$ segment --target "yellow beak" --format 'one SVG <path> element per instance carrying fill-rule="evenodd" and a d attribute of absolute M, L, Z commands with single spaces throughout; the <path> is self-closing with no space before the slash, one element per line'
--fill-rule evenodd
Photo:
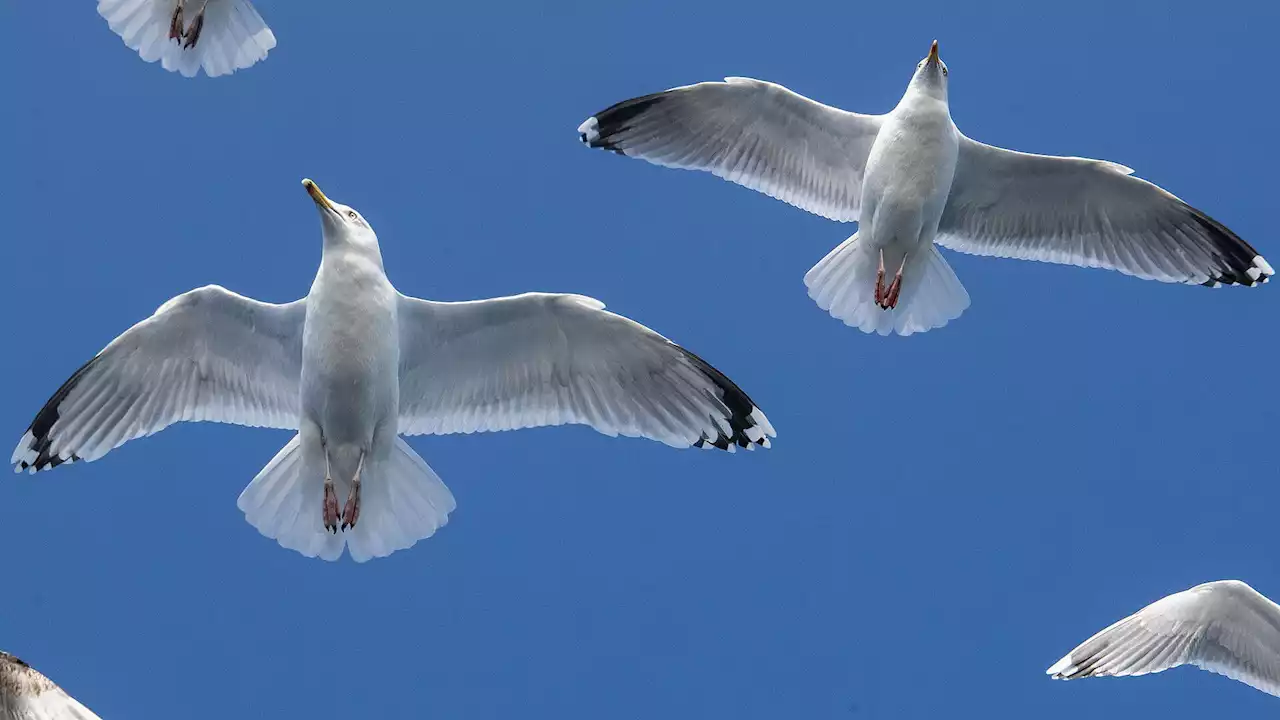
<path fill-rule="evenodd" d="M 309 179 L 303 179 L 302 184 L 315 203 L 322 208 L 333 212 L 337 212 L 330 201 L 321 190 L 316 183 Z"/>
<path fill-rule="evenodd" d="M 932 43 L 929 54 L 926 59 L 928 62 L 935 63 L 939 61 L 938 43 L 936 39 Z"/>

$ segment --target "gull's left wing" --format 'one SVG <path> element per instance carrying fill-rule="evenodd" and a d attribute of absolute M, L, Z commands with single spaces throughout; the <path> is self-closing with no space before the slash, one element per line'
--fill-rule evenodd
<path fill-rule="evenodd" d="M 580 295 L 529 293 L 516 296 L 469 302 L 431 302 L 401 295 L 399 307 L 400 341 L 400 432 L 408 435 L 462 433 L 567 424 L 586 424 L 605 434 L 647 437 L 676 447 L 711 446 L 723 449 L 767 447 L 775 432 L 765 416 L 739 387 L 702 359 L 638 323 L 604 310 L 601 302 Z"/>
<path fill-rule="evenodd" d="M 958 161 L 950 194 L 941 219 L 936 240 L 941 246 L 967 253 L 1111 269 L 1145 279 L 1202 285 L 1237 284 L 1250 286 L 1265 282 L 1274 273 L 1270 265 L 1246 242 L 1225 226 L 1154 184 L 1132 176 L 1129 168 L 1110 162 L 1082 158 L 1036 155 L 1001 149 L 961 136 Z"/>

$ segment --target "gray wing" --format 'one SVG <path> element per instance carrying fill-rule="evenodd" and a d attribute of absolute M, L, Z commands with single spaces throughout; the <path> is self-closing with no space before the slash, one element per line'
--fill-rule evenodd
<path fill-rule="evenodd" d="M 646 437 L 679 447 L 712 446 L 723 449 L 768 447 L 773 428 L 751 399 L 728 378 L 693 354 L 636 322 L 605 311 L 601 302 L 578 295 L 528 293 L 523 295 L 470 302 L 442 303 L 401 296 L 399 308 L 400 338 L 400 433 L 409 434 L 467 433 L 566 424 L 586 424 L 605 434 Z"/>
<path fill-rule="evenodd" d="M 0 651 L 0 720 L 101 720 L 98 716 L 69 695 L 45 676 L 15 656 Z"/>
<path fill-rule="evenodd" d="M 305 299 L 282 305 L 259 302 L 211 284 L 171 299 L 150 316 L 118 337 L 66 381 L 37 415 L 10 458 L 16 469 L 34 472 L 76 460 L 92 461 L 131 439 L 150 435 L 178 421 L 208 421 L 277 428 L 296 428 L 299 411 L 302 333 L 305 316 Z"/>
<path fill-rule="evenodd" d="M 1164 598 L 1096 634 L 1048 669 L 1047 673 L 1058 679 L 1072 679 L 1084 677 L 1141 675 L 1189 664 L 1235 679 L 1272 695 L 1280 696 L 1280 607 L 1241 581 L 1228 580 L 1207 583 Z"/>
<path fill-rule="evenodd" d="M 866 161 L 882 122 L 882 116 L 861 115 L 821 104 L 773 83 L 731 76 L 724 82 L 706 82 L 623 101 L 591 117 L 577 129 L 587 146 L 607 149 L 664 166 L 706 171 L 832 220 L 853 222 L 858 219 Z"/>
<path fill-rule="evenodd" d="M 1215 286 L 1219 284 L 1255 285 L 1266 281 L 1274 272 L 1271 267 L 1250 245 L 1220 223 L 1153 184 L 1131 175 L 1132 170 L 1117 164 L 1090 159 L 1027 154 L 989 146 L 962 136 L 953 185 L 938 230 L 937 243 L 965 253 L 1112 269 L 1144 279 Z"/>

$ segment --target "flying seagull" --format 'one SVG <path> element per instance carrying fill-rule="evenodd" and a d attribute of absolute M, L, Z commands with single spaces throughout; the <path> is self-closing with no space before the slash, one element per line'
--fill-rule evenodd
<path fill-rule="evenodd" d="M 202 67 L 209 77 L 223 76 L 248 67 L 264 59 L 277 42 L 274 35 L 248 0 L 98 0 L 98 11 L 130 49 L 137 50 L 145 62 L 160 60 L 163 68 L 193 78 Z"/>
<path fill-rule="evenodd" d="M 45 676 L 14 655 L 0 651 L 0 720 L 101 720 L 98 716 L 69 695 Z"/>
<path fill-rule="evenodd" d="M 70 377 L 38 413 L 11 456 L 16 470 L 34 472 L 78 460 L 93 461 L 128 440 L 149 435 L 179 421 L 208 421 L 298 430 L 241 494 L 237 504 L 258 531 L 303 554 L 336 561 L 346 545 L 356 562 L 387 555 L 435 533 L 456 505 L 449 489 L 399 435 L 462 433 L 584 423 L 605 434 L 646 437 L 674 446 L 724 449 L 768 447 L 775 432 L 766 417 L 737 385 L 702 359 L 638 323 L 605 311 L 602 302 L 581 295 L 534 293 L 471 302 L 435 302 L 401 295 L 386 277 L 376 234 L 356 209 L 330 201 L 312 180 L 302 181 L 320 213 L 323 241 L 322 263 L 307 297 L 281 305 L 259 302 L 211 284 L 176 297 L 116 339 Z"/>
<path fill-rule="evenodd" d="M 1202 584 L 1163 598 L 1094 635 L 1048 669 L 1047 673 L 1058 680 L 1088 677 L 1144 675 L 1187 664 L 1232 678 L 1269 694 L 1280 696 L 1280 607 L 1242 581 L 1225 580 Z"/>
<path fill-rule="evenodd" d="M 967 253 L 1114 269 L 1146 280 L 1211 285 L 1264 283 L 1275 271 L 1250 245 L 1220 223 L 1120 165 L 1098 160 L 1019 153 L 980 143 L 961 134 L 951 119 L 948 103 L 948 68 L 940 59 L 936 40 L 895 108 L 886 115 L 862 115 L 823 105 L 773 83 L 739 77 L 687 86 L 623 101 L 587 119 L 577 130 L 583 143 L 664 166 L 703 170 L 835 221 L 859 221 L 858 230 L 804 276 L 811 297 L 833 316 L 866 332 L 909 334 L 943 326 L 969 307 L 968 294 L 933 243 Z"/>

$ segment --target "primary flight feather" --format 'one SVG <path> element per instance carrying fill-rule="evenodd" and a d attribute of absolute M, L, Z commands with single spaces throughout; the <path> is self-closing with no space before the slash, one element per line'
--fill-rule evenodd
<path fill-rule="evenodd" d="M 775 432 L 766 417 L 737 385 L 700 358 L 636 322 L 604 310 L 601 302 L 581 295 L 536 293 L 469 302 L 436 302 L 400 295 L 386 277 L 376 234 L 358 211 L 330 200 L 309 180 L 303 182 L 319 210 L 323 234 L 323 258 L 308 296 L 287 304 L 263 303 L 212 285 L 176 297 L 112 342 L 68 379 L 36 416 L 11 457 L 17 471 L 35 472 L 78 460 L 92 461 L 131 439 L 149 435 L 179 421 L 210 421 L 299 431 L 242 492 L 238 504 L 251 524 L 284 546 L 308 555 L 337 560 L 346 545 L 357 562 L 386 555 L 433 534 L 456 506 L 450 491 L 399 435 L 492 431 L 572 423 L 586 424 L 605 434 L 647 437 L 677 447 L 738 448 L 768 447 Z"/>
<path fill-rule="evenodd" d="M 584 144 L 666 166 L 706 171 L 835 221 L 858 221 L 859 229 L 804 276 L 811 297 L 833 316 L 866 332 L 909 334 L 943 326 L 967 309 L 970 297 L 934 244 L 969 253 L 1112 269 L 1145 279 L 1207 285 L 1264 283 L 1275 271 L 1250 245 L 1220 223 L 1120 165 L 1099 160 L 1026 154 L 979 143 L 959 133 L 948 111 L 948 67 L 940 60 L 936 40 L 895 108 L 884 116 L 859 114 L 820 104 L 776 84 L 738 77 L 702 83 L 623 101 L 587 119 L 577 130 Z"/>
<path fill-rule="evenodd" d="M 1280 696 L 1280 607 L 1245 583 L 1237 580 L 1224 580 L 1202 584 L 1161 599 L 1102 630 L 1071 651 L 1046 671 L 1053 678 L 1066 680 L 1089 677 L 1145 675 L 1188 664 L 1232 678 L 1271 695 Z"/>

